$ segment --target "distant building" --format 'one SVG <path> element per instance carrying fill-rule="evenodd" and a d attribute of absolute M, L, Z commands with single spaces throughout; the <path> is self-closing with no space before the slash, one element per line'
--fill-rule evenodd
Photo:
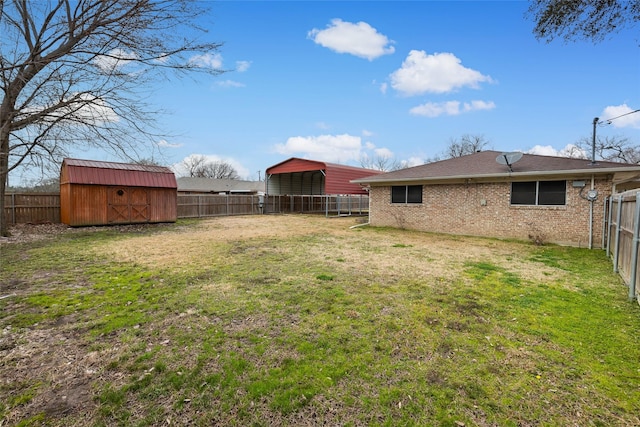
<path fill-rule="evenodd" d="M 249 181 L 225 179 L 193 178 L 195 177 L 181 177 L 177 179 L 178 193 L 185 195 L 210 194 L 233 194 L 256 195 L 265 193 L 265 183 L 262 181 Z"/>

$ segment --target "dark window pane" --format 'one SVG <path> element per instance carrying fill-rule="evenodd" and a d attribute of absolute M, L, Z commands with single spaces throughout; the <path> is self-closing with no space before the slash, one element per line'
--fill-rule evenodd
<path fill-rule="evenodd" d="M 419 204 L 422 203 L 422 186 L 420 185 L 413 185 L 407 187 L 407 203 L 415 203 Z"/>
<path fill-rule="evenodd" d="M 538 189 L 538 205 L 564 205 L 566 198 L 566 181 L 540 181 Z"/>
<path fill-rule="evenodd" d="M 406 201 L 406 186 L 392 186 L 391 189 L 391 202 L 394 203 L 405 203 Z"/>
<path fill-rule="evenodd" d="M 520 205 L 536 205 L 536 182 L 534 181 L 532 182 L 513 182 L 511 192 L 511 204 Z"/>

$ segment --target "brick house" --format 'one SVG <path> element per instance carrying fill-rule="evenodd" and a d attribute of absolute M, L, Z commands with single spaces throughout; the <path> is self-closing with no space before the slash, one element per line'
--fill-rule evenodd
<path fill-rule="evenodd" d="M 519 160 L 510 163 L 504 160 L 501 152 L 486 151 L 351 181 L 370 188 L 370 223 L 375 226 L 390 226 L 432 232 L 490 237 L 540 240 L 546 242 L 577 246 L 601 247 L 605 198 L 616 192 L 639 186 L 636 181 L 640 176 L 640 166 L 619 163 L 557 157 L 523 154 Z"/>

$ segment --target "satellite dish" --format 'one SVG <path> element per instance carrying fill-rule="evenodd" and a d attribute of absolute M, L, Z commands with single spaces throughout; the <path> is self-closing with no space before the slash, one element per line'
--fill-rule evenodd
<path fill-rule="evenodd" d="M 506 152 L 502 153 L 496 157 L 496 163 L 508 166 L 510 171 L 513 171 L 511 166 L 522 158 L 523 154 L 522 152 Z"/>

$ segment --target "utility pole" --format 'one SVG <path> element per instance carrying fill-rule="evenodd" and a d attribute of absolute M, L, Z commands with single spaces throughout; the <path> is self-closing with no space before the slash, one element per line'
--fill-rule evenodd
<path fill-rule="evenodd" d="M 595 165 L 596 147 L 596 126 L 599 122 L 599 118 L 595 117 L 593 120 L 593 125 L 592 146 L 592 156 L 591 165 Z"/>

